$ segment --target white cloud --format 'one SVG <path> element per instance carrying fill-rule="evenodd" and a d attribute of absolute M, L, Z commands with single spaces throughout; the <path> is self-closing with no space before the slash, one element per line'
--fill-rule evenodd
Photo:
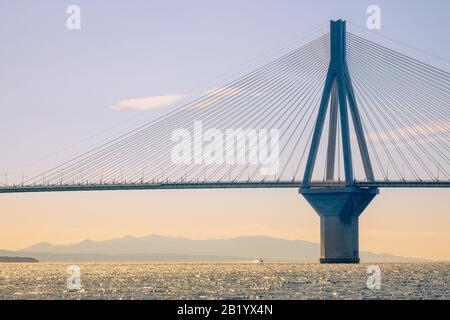
<path fill-rule="evenodd" d="M 184 99 L 187 96 L 183 95 L 172 94 L 170 95 L 166 95 L 150 97 L 131 99 L 118 101 L 116 104 L 110 108 L 114 110 L 129 109 L 135 109 L 142 110 L 153 109 L 167 106 Z"/>

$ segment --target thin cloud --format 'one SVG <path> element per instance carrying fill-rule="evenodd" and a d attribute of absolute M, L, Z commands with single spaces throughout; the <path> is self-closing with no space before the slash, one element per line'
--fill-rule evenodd
<path fill-rule="evenodd" d="M 184 99 L 187 96 L 183 95 L 171 94 L 173 95 L 165 95 L 133 99 L 121 100 L 111 107 L 112 110 L 132 109 L 143 110 L 154 109 L 163 107 L 167 106 Z"/>

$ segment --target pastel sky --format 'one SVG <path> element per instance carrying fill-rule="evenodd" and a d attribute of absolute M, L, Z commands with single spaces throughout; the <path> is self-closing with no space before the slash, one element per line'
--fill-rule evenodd
<path fill-rule="evenodd" d="M 198 87 L 321 24 L 326 24 L 331 19 L 342 18 L 364 26 L 367 18 L 366 9 L 371 3 L 380 6 L 382 17 L 382 34 L 449 60 L 450 2 L 446 0 L 424 1 L 413 0 L 381 1 L 352 0 L 278 1 L 273 0 L 109 1 L 47 1 L 0 0 L 0 113 L 2 133 L 0 140 L 0 183 L 4 183 L 6 178 L 17 179 L 33 166 L 49 166 L 57 157 L 47 157 L 77 146 L 94 145 L 99 141 L 133 126 L 136 117 L 153 118 L 160 110 L 154 110 L 155 106 L 179 101 Z M 70 243 L 86 239 L 99 240 L 130 235 L 162 234 L 200 239 L 230 237 L 244 235 L 266 235 L 319 242 L 319 218 L 296 190 L 276 190 L 144 191 L 10 195 L 0 195 L 0 212 L 1 216 L 0 249 L 19 249 L 37 242 Z M 360 246 L 362 250 L 428 258 L 450 260 L 450 202 L 448 190 L 383 190 L 361 217 Z M 66 9 L 71 3 L 81 7 L 82 29 L 71 31 L 66 28 Z"/>

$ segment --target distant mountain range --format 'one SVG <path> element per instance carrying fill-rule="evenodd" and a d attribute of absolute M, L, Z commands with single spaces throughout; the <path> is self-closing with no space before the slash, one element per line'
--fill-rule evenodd
<path fill-rule="evenodd" d="M 41 243 L 16 251 L 0 250 L 0 256 L 20 255 L 35 258 L 42 262 L 71 262 L 75 261 L 84 262 L 153 262 L 214 261 L 250 261 L 261 258 L 267 261 L 318 262 L 320 248 L 318 244 L 300 240 L 287 240 L 264 236 L 252 236 L 215 240 L 193 240 L 184 238 L 155 235 L 141 237 L 126 236 L 121 238 L 102 241 L 96 241 L 86 240 L 79 243 L 68 245 L 53 245 L 49 243 Z M 377 254 L 369 252 L 360 252 L 362 262 L 402 262 L 425 261 L 425 259 L 401 257 L 388 254 Z"/>

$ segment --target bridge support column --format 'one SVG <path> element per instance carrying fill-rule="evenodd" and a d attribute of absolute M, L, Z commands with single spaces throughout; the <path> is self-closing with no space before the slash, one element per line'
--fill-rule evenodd
<path fill-rule="evenodd" d="M 378 189 L 374 188 L 342 187 L 320 187 L 316 188 L 301 188 L 300 192 L 320 216 L 321 248 L 320 259 L 320 263 L 359 263 L 359 247 L 358 224 L 359 216 L 372 200 L 378 193 Z"/>

